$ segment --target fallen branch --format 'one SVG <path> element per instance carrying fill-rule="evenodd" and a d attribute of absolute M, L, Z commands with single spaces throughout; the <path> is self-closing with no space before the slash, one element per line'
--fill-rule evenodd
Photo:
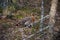
<path fill-rule="evenodd" d="M 40 33 L 45 30 L 49 28 L 51 26 L 48 26 L 46 27 L 42 29 L 41 29 L 35 33 L 27 37 L 26 39 L 28 39 L 39 33 Z"/>
<path fill-rule="evenodd" d="M 44 19 L 45 21 L 45 18 L 49 18 L 49 15 L 47 15 L 41 19 L 38 19 L 40 20 L 33 22 L 35 23 L 31 23 L 28 25 L 33 25 L 39 22 Z"/>

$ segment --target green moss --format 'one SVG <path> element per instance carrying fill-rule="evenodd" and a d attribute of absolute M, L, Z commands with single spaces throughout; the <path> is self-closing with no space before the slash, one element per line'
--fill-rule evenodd
<path fill-rule="evenodd" d="M 20 19 L 24 17 L 20 15 L 16 15 L 16 18 Z"/>

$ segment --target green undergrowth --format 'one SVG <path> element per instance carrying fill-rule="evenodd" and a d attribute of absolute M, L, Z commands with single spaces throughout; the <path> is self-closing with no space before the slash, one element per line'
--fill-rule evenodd
<path fill-rule="evenodd" d="M 20 15 L 16 15 L 16 18 L 21 19 L 24 17 Z"/>
<path fill-rule="evenodd" d="M 40 9 L 39 8 L 37 9 L 35 8 L 23 7 L 19 10 L 25 11 L 24 12 L 28 13 L 31 12 L 29 13 L 34 12 L 40 13 Z"/>

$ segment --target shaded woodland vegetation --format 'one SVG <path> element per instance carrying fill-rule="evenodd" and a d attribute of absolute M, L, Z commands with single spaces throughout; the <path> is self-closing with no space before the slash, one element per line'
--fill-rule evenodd
<path fill-rule="evenodd" d="M 26 25 L 23 24 L 27 21 L 29 22 L 29 23 L 32 23 L 31 19 L 32 20 L 30 17 L 32 17 L 33 14 L 35 18 L 34 20 L 37 21 L 40 19 L 41 11 L 41 0 L 0 0 L 0 40 L 22 40 L 24 35 L 24 37 L 27 37 L 32 34 L 33 34 L 37 31 L 38 31 L 40 26 L 40 22 L 39 22 L 32 26 L 29 26 L 27 29 Z M 44 10 L 44 16 L 48 15 L 51 7 L 51 0 L 44 0 L 44 8 L 45 12 Z M 48 19 L 44 21 L 44 26 L 48 26 L 47 25 L 49 21 Z M 60 19 L 59 19 L 56 19 L 56 24 L 57 22 L 57 20 L 59 20 L 58 24 L 54 25 L 59 27 L 57 29 L 59 28 L 60 31 L 59 25 L 60 27 L 59 23 L 60 25 Z M 29 40 L 37 40 L 40 38 L 34 37 Z M 60 11 L 59 5 L 60 5 L 60 4 L 59 4 L 57 8 L 57 13 L 59 13 Z M 59 15 L 59 18 L 60 18 L 60 14 L 59 14 L 55 14 L 58 16 Z M 30 20 L 31 21 L 30 22 L 28 21 Z M 24 19 L 25 17 L 26 19 Z M 27 17 L 28 18 L 26 18 L 26 17 Z M 55 29 L 55 31 L 56 31 L 56 30 Z M 57 32 L 58 32 L 59 31 L 57 31 Z"/>

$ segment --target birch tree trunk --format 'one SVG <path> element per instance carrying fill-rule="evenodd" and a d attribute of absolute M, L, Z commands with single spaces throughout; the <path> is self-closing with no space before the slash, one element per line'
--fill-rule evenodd
<path fill-rule="evenodd" d="M 55 22 L 55 17 L 56 11 L 58 0 L 52 0 L 51 5 L 51 7 L 49 15 L 50 15 L 49 23 L 50 29 L 49 27 L 50 39 L 51 40 L 51 39 L 54 40 L 52 39 L 53 35 L 53 29 Z"/>

